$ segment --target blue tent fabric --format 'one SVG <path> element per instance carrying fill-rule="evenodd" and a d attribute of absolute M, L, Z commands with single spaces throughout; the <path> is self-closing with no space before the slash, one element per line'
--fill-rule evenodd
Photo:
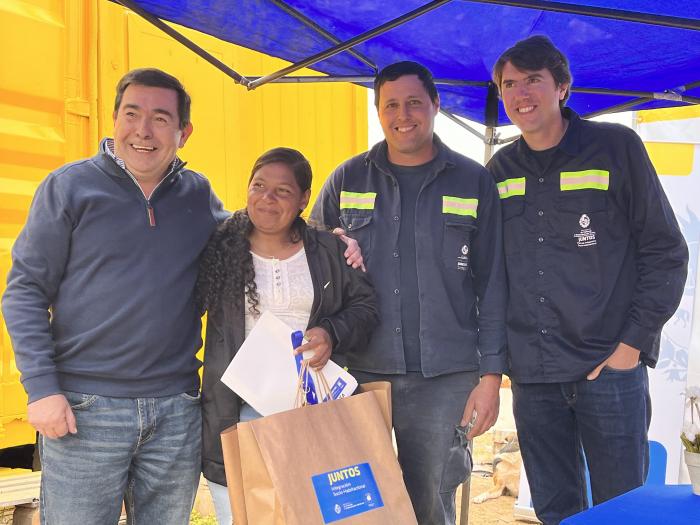
<path fill-rule="evenodd" d="M 439 78 L 485 82 L 490 80 L 491 67 L 502 51 L 517 41 L 534 34 L 546 34 L 570 59 L 575 87 L 661 92 L 700 82 L 700 31 L 566 13 L 467 1 L 454 0 L 428 13 L 354 47 L 380 68 L 396 61 L 410 59 L 423 63 Z M 332 42 L 312 30 L 268 0 L 134 0 L 140 7 L 159 18 L 201 31 L 230 42 L 293 62 L 299 61 L 334 46 Z M 287 5 L 300 12 L 340 40 L 345 41 L 428 3 L 424 0 L 286 0 Z M 700 0 L 569 0 L 567 4 L 614 9 L 700 21 Z M 481 123 L 485 122 L 487 88 L 478 86 L 443 86 L 439 87 L 442 107 L 448 111 Z M 315 70 L 331 75 L 373 76 L 373 69 L 346 51 L 310 66 Z M 598 111 L 635 99 L 629 96 L 574 93 L 568 105 L 582 115 Z M 678 105 L 673 101 L 655 100 L 639 105 L 634 109 L 648 109 Z M 238 71 L 245 76 L 262 76 L 272 71 Z M 700 98 L 700 85 L 681 93 Z M 497 124 L 507 124 L 508 120 L 501 106 Z M 228 64 L 237 71 L 236 64 Z"/>

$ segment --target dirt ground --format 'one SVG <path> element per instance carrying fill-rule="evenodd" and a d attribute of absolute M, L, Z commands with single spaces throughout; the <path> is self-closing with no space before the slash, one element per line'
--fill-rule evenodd
<path fill-rule="evenodd" d="M 515 524 L 525 525 L 527 523 L 513 518 L 513 506 L 515 502 L 515 498 L 508 496 L 501 496 L 500 498 L 479 504 L 470 504 L 469 515 L 469 525 L 492 525 Z M 489 489 L 492 484 L 491 477 L 482 477 L 475 474 L 471 481 L 471 497 Z M 192 525 L 216 525 L 215 518 L 198 514 L 192 521 Z M 0 509 L 0 525 L 12 525 L 12 509 Z M 460 511 L 459 506 L 461 499 L 461 488 L 457 494 L 458 516 Z"/>
<path fill-rule="evenodd" d="M 470 499 L 488 490 L 493 486 L 492 477 L 488 474 L 493 458 L 494 450 L 499 448 L 505 434 L 510 429 L 514 428 L 510 406 L 510 392 L 506 389 L 501 390 L 501 409 L 498 421 L 495 428 L 474 440 L 473 446 L 474 472 L 471 478 Z M 469 503 L 469 525 L 491 525 L 514 524 L 526 525 L 528 521 L 516 520 L 514 516 L 514 510 L 515 498 L 511 496 L 503 496 L 480 504 Z M 213 506 L 206 486 L 202 484 L 195 506 L 195 512 L 192 519 L 191 525 L 216 525 L 216 521 L 213 515 Z M 12 509 L 0 509 L 0 525 L 21 525 L 12 523 Z M 457 494 L 457 516 L 460 516 L 461 487 Z"/>
<path fill-rule="evenodd" d="M 511 496 L 501 496 L 501 497 L 478 504 L 470 503 L 469 512 L 469 525 L 499 525 L 503 524 L 528 523 L 514 519 L 513 512 L 515 498 Z M 493 487 L 491 477 L 486 478 L 474 475 L 471 480 L 471 498 Z M 458 517 L 459 515 L 459 505 L 461 501 L 461 488 L 457 495 L 458 509 Z"/>
<path fill-rule="evenodd" d="M 469 508 L 469 525 L 477 525 L 525 524 L 529 522 L 516 520 L 513 514 L 514 506 L 516 499 L 511 496 L 503 496 L 480 504 L 470 503 Z M 489 469 L 493 458 L 494 439 L 495 433 L 491 431 L 475 439 L 473 445 L 473 455 L 475 466 L 475 471 L 471 478 L 470 499 L 492 488 L 493 484 L 491 476 L 479 471 Z M 457 515 L 460 516 L 461 492 L 461 487 L 457 494 Z"/>

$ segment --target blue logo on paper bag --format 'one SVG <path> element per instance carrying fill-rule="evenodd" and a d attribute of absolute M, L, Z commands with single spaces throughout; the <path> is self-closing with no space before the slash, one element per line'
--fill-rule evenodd
<path fill-rule="evenodd" d="M 325 524 L 334 522 L 384 506 L 383 502 L 375 481 L 370 465 L 365 463 L 345 467 L 311 477 L 323 519 Z"/>

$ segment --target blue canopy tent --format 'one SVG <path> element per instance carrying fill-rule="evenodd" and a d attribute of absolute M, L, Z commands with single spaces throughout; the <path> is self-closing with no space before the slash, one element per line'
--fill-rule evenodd
<path fill-rule="evenodd" d="M 488 126 L 484 141 L 489 146 L 499 142 L 494 128 L 509 122 L 497 98 L 497 90 L 490 80 L 491 67 L 503 50 L 519 40 L 534 34 L 546 34 L 570 59 L 574 82 L 569 106 L 584 116 L 629 109 L 647 109 L 700 103 L 700 0 L 571 0 L 567 3 L 542 0 L 281 0 L 114 0 L 128 7 L 206 59 L 247 89 L 256 89 L 270 82 L 294 82 L 347 81 L 369 85 L 378 69 L 396 61 L 410 59 L 426 64 L 438 81 L 442 109 L 449 115 L 459 115 Z M 224 64 L 163 22 L 164 19 L 291 62 L 291 67 L 260 77 L 249 77 L 235 71 L 236 64 Z M 305 66 L 327 74 L 323 77 L 290 76 Z M 461 522 L 465 522 L 469 491 L 463 491 Z"/>
<path fill-rule="evenodd" d="M 490 68 L 504 48 L 532 34 L 546 34 L 569 56 L 575 84 L 569 106 L 584 116 L 628 109 L 647 109 L 700 102 L 700 3 L 696 0 L 574 0 L 567 3 L 538 0 L 505 1 L 499 0 L 401 0 L 395 1 L 349 0 L 118 0 L 122 4 L 155 23 L 200 54 L 204 52 L 158 19 L 168 20 L 233 43 L 288 60 L 293 66 L 261 78 L 247 78 L 221 62 L 222 70 L 252 90 L 270 82 L 292 82 L 319 81 L 319 77 L 289 77 L 301 67 L 309 67 L 329 75 L 321 80 L 369 83 L 378 69 L 397 60 L 410 59 L 424 63 L 439 81 L 442 109 L 492 127 L 509 123 L 496 98 L 496 91 L 490 81 Z"/>

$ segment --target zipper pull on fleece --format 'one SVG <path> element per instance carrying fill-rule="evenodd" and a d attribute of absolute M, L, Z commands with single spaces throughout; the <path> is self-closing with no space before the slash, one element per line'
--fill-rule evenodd
<path fill-rule="evenodd" d="M 150 202 L 146 202 L 146 208 L 150 227 L 155 229 L 156 225 L 154 210 Z"/>

